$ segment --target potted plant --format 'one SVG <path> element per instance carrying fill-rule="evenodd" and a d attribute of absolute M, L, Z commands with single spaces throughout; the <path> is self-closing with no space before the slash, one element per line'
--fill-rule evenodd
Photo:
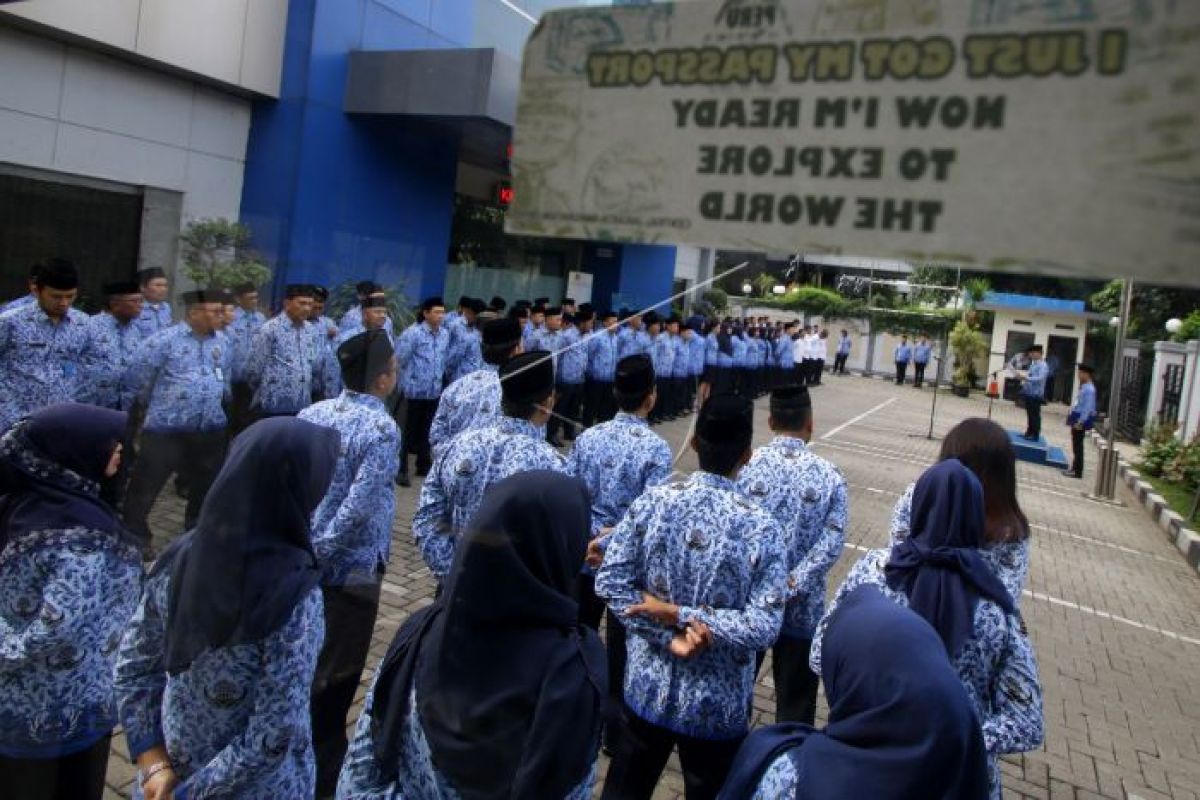
<path fill-rule="evenodd" d="M 977 359 L 987 354 L 988 346 L 982 334 L 964 320 L 957 323 L 949 335 L 949 345 L 955 357 L 955 369 L 952 375 L 952 392 L 961 397 L 967 397 L 976 377 L 974 364 Z"/>
<path fill-rule="evenodd" d="M 190 222 L 180 237 L 183 246 L 184 274 L 198 286 L 207 289 L 232 289 L 244 283 L 262 286 L 271 279 L 271 271 L 249 247 L 251 235 L 249 227 L 223 218 L 205 219 Z"/>

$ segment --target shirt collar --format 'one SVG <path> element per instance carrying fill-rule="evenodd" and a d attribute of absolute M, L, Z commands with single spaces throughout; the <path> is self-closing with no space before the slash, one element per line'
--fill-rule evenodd
<path fill-rule="evenodd" d="M 369 408 L 383 412 L 386 412 L 386 406 L 380 399 L 370 394 L 357 392 L 347 389 L 343 389 L 342 395 L 342 399 L 353 404 Z"/>
<path fill-rule="evenodd" d="M 801 438 L 789 436 L 777 435 L 770 441 L 770 446 L 788 450 L 794 450 L 803 451 L 807 450 L 807 443 Z"/>
<path fill-rule="evenodd" d="M 689 479 L 689 484 L 731 491 L 736 491 L 736 484 L 729 478 L 701 470 L 696 470 Z"/>
<path fill-rule="evenodd" d="M 643 426 L 648 428 L 649 424 L 647 420 L 642 418 L 635 414 L 623 411 L 618 411 L 614 418 L 626 424 Z"/>
<path fill-rule="evenodd" d="M 507 416 L 500 417 L 500 427 L 505 433 L 514 434 L 521 434 L 533 439 L 540 440 L 544 438 L 545 434 L 545 427 L 535 425 L 530 421 Z"/>

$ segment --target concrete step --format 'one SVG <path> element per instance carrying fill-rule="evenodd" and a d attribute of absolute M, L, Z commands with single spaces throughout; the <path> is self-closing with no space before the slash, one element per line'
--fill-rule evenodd
<path fill-rule="evenodd" d="M 1064 452 L 1061 448 L 1051 446 L 1043 437 L 1039 437 L 1037 441 L 1031 441 L 1024 438 L 1019 431 L 1009 430 L 1008 434 L 1019 460 L 1061 469 L 1067 468 L 1068 462 Z"/>

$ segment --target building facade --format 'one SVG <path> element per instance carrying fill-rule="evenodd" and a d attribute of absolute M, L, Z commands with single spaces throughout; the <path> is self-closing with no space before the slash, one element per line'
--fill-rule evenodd
<path fill-rule="evenodd" d="M 287 282 L 312 281 L 332 286 L 369 278 L 398 289 L 413 302 L 431 294 L 554 298 L 588 285 L 597 306 L 647 308 L 698 279 L 697 256 L 688 249 L 505 236 L 503 208 L 512 196 L 508 162 L 522 47 L 548 4 L 540 0 L 212 0 L 200 4 L 159 0 L 19 0 L 0 7 L 0 203 L 21 212 L 8 217 L 0 241 L 4 296 L 21 294 L 27 264 L 54 254 L 73 258 L 85 268 L 85 297 L 99 294 L 99 284 L 147 266 L 178 267 L 178 232 L 188 221 L 209 217 L 237 218 L 252 227 L 255 247 L 275 270 L 274 294 Z M 685 283 L 675 284 L 677 260 Z"/>

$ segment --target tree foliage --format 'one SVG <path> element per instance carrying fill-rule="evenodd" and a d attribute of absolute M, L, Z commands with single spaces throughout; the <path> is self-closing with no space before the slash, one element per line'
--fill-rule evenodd
<path fill-rule="evenodd" d="M 407 297 L 403 284 L 383 288 L 389 315 L 397 332 L 411 324 L 415 319 L 411 301 Z M 326 315 L 335 320 L 339 320 L 345 312 L 358 303 L 355 281 L 347 281 L 333 288 L 326 304 Z"/>
<path fill-rule="evenodd" d="M 915 268 L 909 278 L 909 282 L 912 287 L 909 299 L 915 304 L 931 304 L 940 308 L 952 299 L 955 292 L 951 289 L 934 289 L 928 287 L 935 286 L 953 286 L 955 279 L 952 269 L 930 265 L 923 265 Z"/>
<path fill-rule="evenodd" d="M 952 376 L 952 382 L 959 386 L 971 386 L 976 378 L 974 362 L 988 353 L 988 344 L 982 334 L 964 320 L 960 320 L 952 329 L 949 336 L 949 345 L 955 357 L 955 369 Z"/>
<path fill-rule="evenodd" d="M 1200 339 L 1200 309 L 1196 309 L 1182 319 L 1182 325 L 1179 331 L 1172 336 L 1173 340 L 1177 342 L 1185 342 L 1194 339 Z"/>
<path fill-rule="evenodd" d="M 1167 338 L 1165 327 L 1167 320 L 1174 318 L 1185 319 L 1200 308 L 1200 290 L 1134 284 L 1131 317 L 1128 326 L 1128 338 L 1152 342 Z M 1121 281 L 1115 280 L 1110 282 L 1101 290 L 1091 296 L 1091 304 L 1096 311 L 1115 316 L 1120 314 Z"/>
<path fill-rule="evenodd" d="M 270 280 L 272 272 L 250 247 L 251 233 L 247 226 L 224 218 L 204 218 L 190 223 L 180 235 L 184 260 L 183 273 L 199 287 L 207 289 L 232 289 L 245 282 L 260 287 Z"/>

